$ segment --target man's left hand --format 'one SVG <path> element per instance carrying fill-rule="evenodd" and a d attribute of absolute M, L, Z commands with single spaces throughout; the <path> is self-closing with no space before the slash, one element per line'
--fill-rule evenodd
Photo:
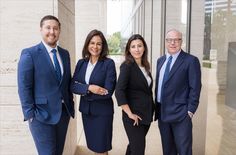
<path fill-rule="evenodd" d="M 191 119 L 192 119 L 192 118 L 194 114 L 192 112 L 188 111 L 188 114 Z"/>

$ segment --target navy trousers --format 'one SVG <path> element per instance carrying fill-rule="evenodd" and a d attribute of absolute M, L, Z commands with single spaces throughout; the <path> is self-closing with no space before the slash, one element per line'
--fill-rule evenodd
<path fill-rule="evenodd" d="M 187 115 L 182 121 L 178 122 L 171 122 L 171 123 L 160 121 L 162 120 L 158 120 L 158 124 L 160 132 L 162 143 L 163 155 L 192 155 L 192 122 L 191 118 Z"/>
<path fill-rule="evenodd" d="M 58 123 L 54 125 L 52 124 L 46 124 L 41 122 L 34 118 L 32 122 L 29 122 L 29 127 L 35 143 L 38 153 L 38 155 L 62 155 L 64 147 L 66 135 L 68 127 L 70 117 L 64 108 L 63 108 L 61 117 Z"/>

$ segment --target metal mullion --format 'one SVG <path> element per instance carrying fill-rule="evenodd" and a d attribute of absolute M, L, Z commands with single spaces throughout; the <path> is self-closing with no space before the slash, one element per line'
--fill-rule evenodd
<path fill-rule="evenodd" d="M 161 10 L 162 8 L 161 15 L 161 37 L 160 35 L 161 39 L 160 38 L 161 42 L 160 44 L 161 46 L 160 53 L 161 51 L 160 55 L 164 55 L 165 53 L 165 40 L 166 26 L 166 0 L 164 0 L 162 1 L 162 5 Z"/>
<path fill-rule="evenodd" d="M 186 36 L 186 52 L 190 53 L 191 45 L 191 18 L 192 4 L 192 0 L 188 0 L 187 3 L 187 21 Z"/>

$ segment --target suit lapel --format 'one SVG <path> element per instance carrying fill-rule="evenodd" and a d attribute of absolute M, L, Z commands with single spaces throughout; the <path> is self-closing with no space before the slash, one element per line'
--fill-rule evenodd
<path fill-rule="evenodd" d="M 151 82 L 150 86 L 148 84 L 147 80 L 142 71 L 137 64 L 137 63 L 134 62 L 134 68 L 136 71 L 137 73 L 138 71 L 138 75 L 140 78 L 140 80 L 144 81 L 139 83 L 144 83 L 145 87 L 145 89 L 146 87 L 148 91 L 151 86 L 152 88 L 152 81 Z M 150 77 L 151 79 L 152 80 L 152 78 L 153 77 Z"/>
<path fill-rule="evenodd" d="M 54 67 L 54 66 L 48 52 L 46 48 L 43 44 L 42 41 L 39 46 L 39 47 L 41 51 L 44 55 L 44 56 L 46 59 L 45 63 L 48 63 L 49 69 L 50 67 L 51 72 L 55 79 L 57 79 L 56 74 Z M 44 63 L 43 61 L 42 63 Z"/>
<path fill-rule="evenodd" d="M 96 76 L 99 72 L 99 70 L 100 72 L 103 65 L 103 62 L 105 61 L 100 61 L 98 60 L 91 74 L 89 81 L 90 84 L 92 80 L 93 82 L 93 77 L 97 77 Z"/>
<path fill-rule="evenodd" d="M 81 74 L 79 76 L 81 77 L 82 83 L 86 83 L 85 78 L 87 68 L 89 61 L 85 59 L 82 60 L 84 61 L 81 68 Z M 91 78 L 91 77 L 90 76 L 90 78 Z"/>
<path fill-rule="evenodd" d="M 184 59 L 184 57 L 185 53 L 182 51 L 181 51 L 174 64 L 173 65 L 171 70 L 170 71 L 169 76 L 167 81 L 172 77 L 170 76 L 174 76 L 173 75 L 177 70 L 182 63 L 183 63 Z"/>
<path fill-rule="evenodd" d="M 61 84 L 64 79 L 65 76 L 67 71 L 66 68 L 67 68 L 66 63 L 67 59 L 66 61 L 66 57 L 62 51 L 62 50 L 58 45 L 58 51 L 62 62 L 63 68 L 63 72 L 62 77 L 60 83 Z"/>
<path fill-rule="evenodd" d="M 148 87 L 148 84 L 146 79 L 142 71 L 137 64 L 137 63 L 134 62 L 134 66 L 135 70 L 139 73 L 137 74 L 141 76 L 139 76 L 140 78 L 140 80 L 141 78 L 144 84 L 145 82 L 145 86 Z"/>
<path fill-rule="evenodd" d="M 46 61 L 45 63 L 48 63 L 49 69 L 50 67 L 51 72 L 55 79 L 56 81 L 57 79 L 57 77 L 53 63 L 46 48 L 43 44 L 42 41 L 39 46 L 39 47 L 41 51 L 44 55 L 46 57 Z M 62 81 L 61 79 L 60 84 L 62 83 L 64 76 L 64 75 L 66 71 L 66 63 L 65 56 L 64 56 L 62 51 L 60 50 L 63 50 L 59 47 L 58 46 L 58 51 L 60 55 L 60 56 L 63 66 L 64 72 L 63 70 Z M 45 62 L 41 62 L 43 63 Z"/>
<path fill-rule="evenodd" d="M 158 58 L 157 64 L 156 73 L 156 86 L 158 86 L 159 79 L 160 71 L 166 59 L 166 56 L 162 56 L 159 60 Z"/>
<path fill-rule="evenodd" d="M 163 56 L 160 60 L 157 66 L 158 76 L 159 74 L 159 73 L 161 69 L 161 68 L 163 65 L 166 59 L 166 56 Z"/>

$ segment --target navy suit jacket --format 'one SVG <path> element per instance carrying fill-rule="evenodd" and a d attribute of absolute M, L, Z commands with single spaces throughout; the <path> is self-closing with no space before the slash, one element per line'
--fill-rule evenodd
<path fill-rule="evenodd" d="M 181 51 L 170 71 L 168 80 L 165 83 L 162 93 L 162 101 L 161 106 L 157 101 L 158 82 L 160 70 L 165 61 L 166 56 L 160 57 L 157 61 L 156 84 L 155 95 L 156 93 L 155 103 L 156 101 L 156 114 L 155 118 L 160 119 L 165 122 L 173 122 L 180 121 L 188 115 L 188 111 L 194 113 L 197 109 L 199 102 L 200 93 L 201 87 L 201 75 L 200 64 L 198 58 L 187 53 L 183 51 Z"/>
<path fill-rule="evenodd" d="M 89 82 L 87 85 L 85 81 L 85 76 L 87 67 L 89 60 L 85 59 L 80 59 L 77 64 L 76 67 L 72 80 L 71 86 L 71 90 L 73 93 L 81 95 L 79 109 L 83 114 L 102 115 L 112 115 L 114 112 L 113 104 L 112 95 L 114 91 L 116 83 L 116 71 L 114 61 L 111 59 L 107 58 L 103 60 L 99 60 L 95 66 L 90 77 Z M 108 94 L 106 95 L 98 95 L 88 91 L 88 89 L 89 85 L 90 84 L 98 85 L 108 90 Z"/>
<path fill-rule="evenodd" d="M 62 111 L 62 102 L 63 100 L 68 113 L 74 118 L 74 107 L 73 96 L 70 90 L 71 74 L 70 59 L 68 51 L 63 49 L 58 46 L 58 51 L 62 60 L 63 68 L 64 72 L 60 84 L 57 79 L 53 64 L 47 51 L 45 46 L 41 43 L 35 46 L 29 48 L 23 49 L 18 65 L 18 91 L 21 103 L 25 121 L 31 118 L 34 118 L 44 123 L 49 124 L 56 124 L 60 119 Z"/>

